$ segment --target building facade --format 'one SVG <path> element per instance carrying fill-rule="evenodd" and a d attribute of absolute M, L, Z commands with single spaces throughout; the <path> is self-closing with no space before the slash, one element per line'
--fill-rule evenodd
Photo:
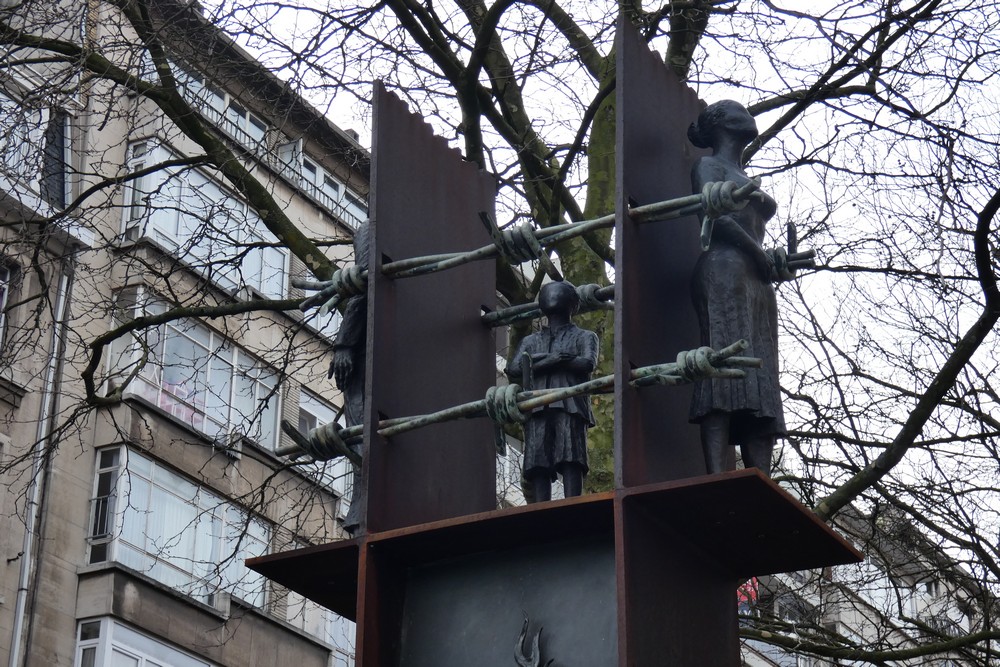
<path fill-rule="evenodd" d="M 0 397 L 0 661 L 15 666 L 351 665 L 353 625 L 246 570 L 244 557 L 338 539 L 349 493 L 349 468 L 341 463 L 290 463 L 274 452 L 289 441 L 281 421 L 304 430 L 337 418 L 341 398 L 325 375 L 337 321 L 307 319 L 294 306 L 303 293 L 292 281 L 310 274 L 269 229 L 253 188 L 262 188 L 284 214 L 336 263 L 349 259 L 351 233 L 367 215 L 368 157 L 353 135 L 333 125 L 204 18 L 190 3 L 156 0 L 141 21 L 115 3 L 92 0 L 83 3 L 31 2 L 0 10 L 4 25 L 57 42 L 61 53 L 12 41 L 4 45 L 7 66 L 0 77 L 0 325 L 3 331 Z M 85 52 L 105 60 L 80 60 Z"/>
<path fill-rule="evenodd" d="M 897 660 L 882 656 L 883 664 L 894 665 L 926 664 L 942 667 L 983 664 L 976 653 L 964 654 L 959 645 L 950 651 L 943 647 L 953 640 L 980 631 L 984 608 L 991 605 L 982 598 L 969 573 L 900 513 L 886 512 L 865 515 L 850 507 L 835 520 L 838 531 L 866 556 L 862 563 L 764 577 L 747 582 L 738 594 L 742 625 L 749 637 L 743 641 L 743 664 L 749 667 L 825 667 L 872 664 L 863 657 L 876 650 L 899 655 Z M 921 646 L 937 646 L 922 656 Z"/>

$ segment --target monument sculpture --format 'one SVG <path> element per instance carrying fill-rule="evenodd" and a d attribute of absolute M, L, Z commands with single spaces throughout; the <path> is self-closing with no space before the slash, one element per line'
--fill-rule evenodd
<path fill-rule="evenodd" d="M 334 341 L 333 359 L 330 366 L 329 373 L 344 396 L 344 417 L 348 427 L 361 425 L 363 421 L 364 406 L 367 327 L 367 295 L 358 294 L 349 298 L 344 309 L 342 322 Z M 343 523 L 344 530 L 355 536 L 361 528 L 366 485 L 361 478 L 363 467 L 354 463 L 354 480 L 351 504 Z M 358 227 L 353 240 L 354 255 L 357 265 L 367 269 L 370 240 L 370 222 L 366 221 Z M 363 456 L 363 442 L 348 445 L 350 449 Z"/>
<path fill-rule="evenodd" d="M 540 290 L 538 300 L 540 310 L 548 319 L 548 326 L 522 340 L 505 372 L 513 382 L 520 381 L 523 389 L 545 389 L 566 388 L 586 382 L 596 367 L 599 351 L 598 337 L 594 332 L 578 328 L 571 319 L 579 306 L 579 297 L 574 286 L 566 281 L 546 283 Z M 581 394 L 533 409 L 524 426 L 524 475 L 534 493 L 534 502 L 551 500 L 551 485 L 559 472 L 563 478 L 565 498 L 582 494 L 582 484 L 588 470 L 587 457 L 587 430 L 595 424 L 588 394 Z"/>
<path fill-rule="evenodd" d="M 785 430 L 778 376 L 777 321 L 776 295 L 771 283 L 779 279 L 774 253 L 763 248 L 765 225 L 777 211 L 774 199 L 757 189 L 742 208 L 714 218 L 709 234 L 702 239 L 708 246 L 697 261 L 692 279 L 692 295 L 699 321 L 702 345 L 720 348 L 744 337 L 750 344 L 746 354 L 762 359 L 761 369 L 749 369 L 742 379 L 706 378 L 695 383 L 689 420 L 700 424 L 702 445 L 708 473 L 727 471 L 731 445 L 740 445 L 745 467 L 756 467 L 770 477 L 772 453 L 777 439 Z M 751 182 L 744 171 L 742 155 L 747 145 L 759 135 L 754 119 L 740 103 L 726 100 L 709 105 L 687 131 L 694 146 L 712 149 L 712 155 L 699 158 L 691 169 L 694 192 L 701 193 L 707 184 L 729 182 L 741 187 Z"/>
<path fill-rule="evenodd" d="M 474 220 L 493 219 L 496 180 L 468 162 L 381 85 L 375 86 L 371 252 L 357 251 L 359 265 L 338 270 L 302 307 L 351 299 L 347 309 L 367 309 L 367 334 L 352 337 L 346 320 L 331 369 L 346 396 L 349 426 L 326 424 L 303 435 L 283 426 L 295 445 L 276 453 L 319 460 L 344 455 L 367 472 L 359 487 L 368 492 L 359 532 L 351 539 L 251 559 L 248 566 L 358 624 L 356 661 L 362 667 L 535 666 L 554 661 L 580 667 L 741 664 L 735 589 L 750 577 L 857 561 L 860 554 L 766 476 L 775 439 L 784 429 L 778 391 L 773 280 L 786 279 L 811 261 L 789 233 L 788 252 L 763 250 L 764 228 L 776 206 L 743 171 L 740 154 L 757 133 L 753 118 L 734 101 L 703 108 L 693 90 L 683 86 L 623 16 L 616 41 L 617 197 L 615 214 L 541 228 L 485 229 Z M 495 309 L 495 257 L 513 264 L 536 259 L 569 238 L 614 226 L 616 242 L 614 373 L 591 379 L 598 355 L 597 336 L 572 324 L 578 296 L 572 285 L 558 280 L 540 289 L 538 303 Z M 614 489 L 566 501 L 497 508 L 494 433 L 497 425 L 526 424 L 526 473 L 539 500 L 548 498 L 555 473 L 562 472 L 568 496 L 579 495 L 587 469 L 586 432 L 593 421 L 589 395 L 614 394 Z M 492 327 L 539 311 L 548 316 L 548 327 L 522 340 L 507 370 L 512 382 L 497 385 Z M 731 441 L 743 445 L 750 470 L 725 471 Z M 699 153 L 683 138 L 689 122 L 697 116 L 691 139 L 713 153 Z M 704 215 L 701 255 L 694 217 L 701 210 Z M 363 399 L 353 383 L 365 374 Z M 367 337 L 366 351 L 348 347 Z M 689 305 L 692 280 L 697 311 Z M 691 350 L 700 334 L 707 345 Z M 691 171 L 697 195 L 686 185 Z"/>

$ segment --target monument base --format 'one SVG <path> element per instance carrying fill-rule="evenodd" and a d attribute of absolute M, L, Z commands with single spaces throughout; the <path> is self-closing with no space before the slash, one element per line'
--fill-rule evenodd
<path fill-rule="evenodd" d="M 420 667 L 424 665 L 463 664 L 504 667 L 514 664 L 514 649 L 526 614 L 529 619 L 528 643 L 541 627 L 541 660 L 576 666 L 739 665 L 736 587 L 750 577 L 857 562 L 862 556 L 800 503 L 759 472 L 751 469 L 472 515 L 249 560 L 250 568 L 358 623 L 357 665 L 364 667 Z"/>

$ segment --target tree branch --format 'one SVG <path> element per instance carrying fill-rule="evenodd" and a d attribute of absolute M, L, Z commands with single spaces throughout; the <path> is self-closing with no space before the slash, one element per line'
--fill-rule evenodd
<path fill-rule="evenodd" d="M 990 259 L 989 236 L 992 222 L 1000 209 L 1000 190 L 997 190 L 979 214 L 974 239 L 976 265 L 985 301 L 982 313 L 957 344 L 951 354 L 923 393 L 893 441 L 878 458 L 817 504 L 815 511 L 823 520 L 828 520 L 890 472 L 903 458 L 912 446 L 933 413 L 953 387 L 960 373 L 1000 319 L 1000 295 Z"/>

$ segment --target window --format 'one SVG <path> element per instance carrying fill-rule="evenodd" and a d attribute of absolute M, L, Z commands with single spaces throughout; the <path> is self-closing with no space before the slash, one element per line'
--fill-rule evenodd
<path fill-rule="evenodd" d="M 25 186 L 34 193 L 38 190 L 42 164 L 42 157 L 48 124 L 49 113 L 47 109 L 38 108 L 0 92 L 0 160 L 3 176 L 17 184 Z"/>
<path fill-rule="evenodd" d="M 356 626 L 354 622 L 341 617 L 290 590 L 287 597 L 286 619 L 292 625 L 316 637 L 332 647 L 330 662 L 331 667 L 353 667 Z"/>
<path fill-rule="evenodd" d="M 335 201 L 339 199 L 340 185 L 328 175 L 323 177 L 322 191 L 326 196 Z"/>
<path fill-rule="evenodd" d="M 299 432 L 305 433 L 319 426 L 332 422 L 337 416 L 335 408 L 305 389 L 302 389 L 300 395 L 300 407 L 298 421 Z"/>
<path fill-rule="evenodd" d="M 367 218 L 367 208 L 360 199 L 350 194 L 335 176 L 327 171 L 314 160 L 304 155 L 301 140 L 297 140 L 277 146 L 278 161 L 282 172 L 286 177 L 322 206 L 353 229 L 357 229 L 361 222 Z"/>
<path fill-rule="evenodd" d="M 28 102 L 16 100 L 0 92 L 0 170 L 3 176 L 31 192 L 39 195 L 42 201 L 53 206 L 61 207 L 66 206 L 68 153 L 69 147 L 68 116 L 66 112 L 33 106 Z"/>
<path fill-rule="evenodd" d="M 306 322 L 314 329 L 332 341 L 335 339 L 343 320 L 343 316 L 338 310 L 334 309 L 325 315 L 321 317 L 319 313 L 319 309 L 315 309 L 306 315 Z"/>
<path fill-rule="evenodd" d="M 354 667 L 354 657 L 356 629 L 355 623 L 332 613 L 328 613 L 326 628 L 327 633 L 326 640 L 335 649 L 331 657 L 331 664 L 335 667 Z"/>
<path fill-rule="evenodd" d="M 338 512 L 341 517 L 345 516 L 351 497 L 353 486 L 353 468 L 349 461 L 341 459 L 331 461 L 317 462 L 309 465 L 304 471 L 312 475 L 317 481 L 336 493 L 340 499 L 338 503 Z M 343 419 L 338 413 L 336 408 L 303 388 L 300 392 L 299 405 L 298 428 L 301 433 L 307 433 L 312 429 L 339 419 L 339 423 L 344 424 Z"/>
<path fill-rule="evenodd" d="M 243 559 L 266 554 L 270 540 L 270 526 L 247 512 L 148 458 L 124 448 L 100 449 L 91 510 L 90 563 L 114 561 L 143 573 L 162 583 L 208 604 L 215 604 L 218 591 L 224 591 L 258 608 L 264 608 L 266 586 L 264 577 L 246 568 Z"/>
<path fill-rule="evenodd" d="M 307 158 L 302 158 L 302 180 L 308 185 L 315 186 L 319 180 L 319 169 L 317 165 Z"/>
<path fill-rule="evenodd" d="M 358 197 L 350 193 L 345 191 L 345 199 L 349 207 L 350 207 L 357 213 L 363 215 L 367 215 L 367 205 Z"/>
<path fill-rule="evenodd" d="M 0 344 L 4 343 L 6 322 L 6 312 L 12 280 L 12 273 L 11 269 L 0 261 Z"/>
<path fill-rule="evenodd" d="M 183 68 L 174 63 L 173 68 L 182 96 L 212 122 L 218 124 L 224 123 L 226 109 L 226 94 L 201 75 Z"/>
<path fill-rule="evenodd" d="M 56 110 L 51 113 L 45 132 L 40 181 L 40 193 L 43 200 L 52 206 L 60 209 L 65 207 L 68 202 L 67 192 L 69 169 L 69 116 L 64 112 Z"/>
<path fill-rule="evenodd" d="M 199 170 L 171 168 L 153 172 L 131 182 L 126 193 L 125 233 L 133 237 L 147 236 L 175 251 L 193 267 L 226 289 L 250 287 L 271 298 L 284 298 L 287 289 L 288 251 L 277 245 L 277 240 L 266 228 L 257 214 L 248 205 L 229 193 L 207 173 Z M 134 172 L 177 156 L 150 141 L 133 145 L 129 169 Z"/>
<path fill-rule="evenodd" d="M 345 219 L 352 228 L 356 229 L 368 216 L 368 206 L 361 198 L 352 194 L 345 188 L 343 201 L 341 207 L 342 212 Z"/>
<path fill-rule="evenodd" d="M 79 624 L 75 663 L 75 667 L 212 667 L 212 664 L 162 642 L 121 623 L 111 618 L 106 618 L 84 621 Z"/>
<path fill-rule="evenodd" d="M 340 187 L 336 180 L 331 176 L 315 162 L 305 156 L 300 156 L 301 163 L 300 184 L 307 193 L 329 210 L 336 211 L 340 208 Z"/>
<path fill-rule="evenodd" d="M 266 449 L 274 450 L 278 432 L 279 407 L 278 374 L 220 335 L 194 320 L 181 320 L 163 324 L 147 333 L 142 341 L 119 339 L 112 347 L 109 356 L 112 376 L 126 377 L 146 355 L 147 362 L 134 381 L 135 393 L 195 429 L 219 441 L 227 441 L 232 433 L 247 437 Z M 126 320 L 139 315 L 152 315 L 165 312 L 167 306 L 155 301 L 144 304 L 145 292 L 130 290 L 119 294 L 120 319 Z"/>
<path fill-rule="evenodd" d="M 245 106 L 217 87 L 200 74 L 188 70 L 174 63 L 173 68 L 182 96 L 209 120 L 219 126 L 242 146 L 260 155 L 266 151 L 266 139 L 267 126 L 266 122 L 249 111 Z"/>
<path fill-rule="evenodd" d="M 226 110 L 226 128 L 241 144 L 250 148 L 263 148 L 266 131 L 266 123 L 248 111 L 245 107 L 231 100 Z"/>

